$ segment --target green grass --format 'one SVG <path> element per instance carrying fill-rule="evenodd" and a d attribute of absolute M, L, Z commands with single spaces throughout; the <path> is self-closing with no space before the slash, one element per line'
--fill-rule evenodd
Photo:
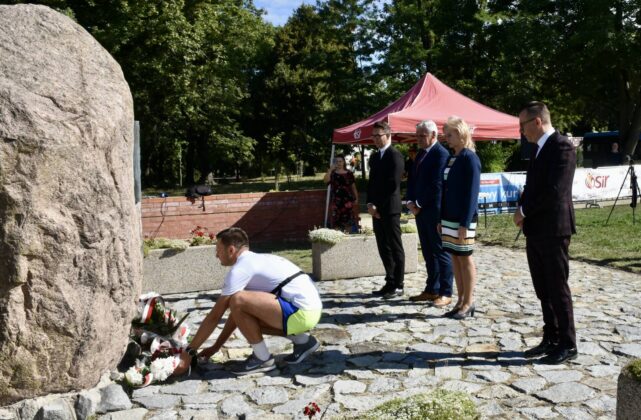
<path fill-rule="evenodd" d="M 599 265 L 611 267 L 641 274 L 641 207 L 637 210 L 636 219 L 636 224 L 633 224 L 632 209 L 627 204 L 616 206 L 607 227 L 605 223 L 613 206 L 608 206 L 601 208 L 577 209 L 576 214 L 577 234 L 572 237 L 569 251 L 571 258 Z M 522 234 L 516 242 L 515 240 L 518 231 L 513 223 L 511 214 L 496 215 L 487 217 L 487 229 L 483 215 L 481 213 L 477 230 L 477 237 L 479 242 L 511 248 L 525 248 L 525 239 Z"/>
<path fill-rule="evenodd" d="M 603 226 L 612 207 L 577 209 L 577 234 L 572 237 L 570 248 L 570 258 L 641 274 L 641 205 L 636 218 L 636 224 L 632 225 L 632 210 L 627 203 L 615 208 L 608 226 Z M 525 248 L 525 239 L 522 234 L 516 242 L 517 231 L 512 222 L 512 215 L 487 216 L 487 228 L 484 227 L 484 218 L 481 213 L 477 233 L 479 242 L 511 248 Z M 229 181 L 221 182 L 213 187 L 215 194 L 235 193 L 266 192 L 274 190 L 274 177 L 247 179 L 241 182 Z M 306 271 L 311 271 L 311 248 L 309 242 L 292 244 L 276 244 L 265 248 L 260 252 L 272 252 L 290 259 Z M 281 177 L 280 191 L 292 191 L 314 189 L 322 189 L 326 187 L 322 180 L 324 174 L 320 173 L 312 177 L 293 177 L 288 181 L 286 177 Z M 187 187 L 168 189 L 147 188 L 143 192 L 143 196 L 156 196 L 161 192 L 166 192 L 173 196 L 183 196 Z M 359 176 L 357 180 L 361 207 L 364 208 L 366 181 Z"/>
<path fill-rule="evenodd" d="M 641 381 L 641 359 L 638 359 L 633 361 L 627 366 L 628 373 L 629 372 L 636 380 Z"/>
<path fill-rule="evenodd" d="M 360 413 L 358 417 L 368 420 L 475 420 L 481 417 L 474 403 L 466 393 L 449 391 L 441 389 L 438 389 L 426 394 L 420 394 L 404 399 L 394 399 L 383 404 L 364 413 Z"/>
<path fill-rule="evenodd" d="M 264 192 L 274 191 L 275 185 L 274 177 L 264 177 L 266 178 L 244 179 L 239 182 L 232 180 L 222 180 L 212 187 L 214 194 L 230 194 L 241 193 Z M 279 191 L 293 191 L 319 189 L 323 189 L 327 187 L 323 182 L 323 174 L 317 174 L 316 176 L 310 177 L 292 177 L 288 180 L 285 176 L 280 177 Z M 156 196 L 163 192 L 167 193 L 171 196 L 183 196 L 190 185 L 186 185 L 182 187 L 164 188 L 154 188 L 156 187 L 143 188 L 142 196 Z"/>
<path fill-rule="evenodd" d="M 251 250 L 260 253 L 272 253 L 283 257 L 289 260 L 301 268 L 304 272 L 311 273 L 312 271 L 312 265 L 311 244 L 306 241 L 304 242 L 295 242 L 275 244 L 263 244 L 251 245 Z"/>

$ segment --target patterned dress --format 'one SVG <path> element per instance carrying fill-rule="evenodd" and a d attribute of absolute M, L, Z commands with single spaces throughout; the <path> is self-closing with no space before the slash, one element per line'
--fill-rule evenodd
<path fill-rule="evenodd" d="M 332 173 L 330 181 L 332 193 L 332 215 L 331 224 L 332 228 L 343 231 L 350 231 L 355 224 L 353 208 L 355 198 L 352 189 L 352 185 L 356 182 L 353 174 L 350 170 L 343 174 L 339 174 L 335 171 Z"/>
<path fill-rule="evenodd" d="M 457 217 L 453 217 L 453 213 L 457 213 L 454 208 L 459 203 L 444 201 L 442 208 L 442 218 L 441 220 L 443 248 L 451 254 L 461 256 L 467 256 L 472 255 L 475 241 L 475 233 L 478 217 L 475 213 L 468 228 L 466 237 L 460 241 L 458 231 L 460 224 Z M 444 171 L 444 188 L 447 188 L 447 184 L 448 176 L 454 171 L 463 171 L 464 168 L 454 166 L 458 156 L 451 156 Z"/>

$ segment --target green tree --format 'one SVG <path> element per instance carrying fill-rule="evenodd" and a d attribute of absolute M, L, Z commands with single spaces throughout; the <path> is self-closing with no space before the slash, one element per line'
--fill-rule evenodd
<path fill-rule="evenodd" d="M 215 168 L 234 167 L 240 162 L 250 161 L 255 141 L 246 135 L 240 124 L 245 102 L 249 92 L 249 78 L 256 70 L 256 58 L 270 48 L 273 35 L 272 27 L 265 23 L 251 1 L 224 0 L 214 1 L 179 0 L 109 0 L 102 2 L 87 0 L 53 0 L 39 2 L 60 10 L 74 18 L 94 36 L 119 62 L 133 94 L 136 119 L 141 120 L 141 137 L 143 180 L 146 184 L 174 184 L 177 180 L 177 168 L 183 151 L 186 159 L 186 179 L 188 183 L 201 182 Z"/>
<path fill-rule="evenodd" d="M 278 176 L 281 172 L 292 173 L 297 161 L 307 162 L 309 166 L 317 168 L 327 166 L 332 130 L 349 123 L 362 115 L 363 94 L 367 89 L 364 66 L 360 65 L 364 53 L 363 30 L 359 29 L 362 21 L 362 14 L 367 2 L 352 0 L 332 0 L 315 6 L 304 5 L 299 8 L 283 27 L 277 28 L 273 55 L 265 64 L 265 72 L 257 75 L 252 91 L 254 102 L 253 122 L 249 125 L 254 127 L 253 137 L 259 139 L 259 160 L 265 170 L 273 168 Z"/>

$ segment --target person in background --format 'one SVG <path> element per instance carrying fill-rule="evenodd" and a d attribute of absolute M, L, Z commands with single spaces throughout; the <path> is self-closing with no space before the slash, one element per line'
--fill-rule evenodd
<path fill-rule="evenodd" d="M 367 189 L 367 204 L 368 212 L 371 216 L 379 254 L 385 269 L 385 285 L 380 289 L 373 292 L 374 296 L 381 296 L 385 299 L 390 299 L 403 294 L 404 289 L 405 256 L 402 242 L 400 226 L 400 215 L 402 208 L 400 186 L 404 165 L 402 154 L 396 148 L 391 145 L 391 128 L 387 122 L 382 121 L 373 124 L 372 137 L 378 151 L 370 155 L 370 176 Z"/>
<path fill-rule="evenodd" d="M 618 142 L 614 142 L 611 146 L 610 156 L 609 161 L 610 165 L 616 166 L 618 165 L 622 165 L 624 162 L 623 155 L 620 151 L 619 148 L 619 144 Z"/>
<path fill-rule="evenodd" d="M 526 240 L 526 253 L 536 296 L 540 300 L 544 321 L 543 338 L 540 344 L 523 352 L 529 358 L 544 356 L 541 361 L 548 364 L 559 364 L 577 357 L 576 336 L 571 291 L 568 283 L 569 275 L 569 247 L 571 235 L 576 233 L 574 208 L 572 201 L 572 187 L 576 163 L 576 154 L 574 146 L 568 139 L 553 128 L 549 110 L 543 102 L 531 102 L 523 107 L 519 115 L 521 133 L 533 147 L 523 192 L 519 201 L 519 206 L 514 215 L 514 224 L 523 230 Z"/>
<path fill-rule="evenodd" d="M 440 221 L 443 185 L 443 173 L 448 161 L 449 153 L 437 140 L 438 129 L 434 121 L 422 121 L 416 127 L 416 134 L 419 150 L 408 181 L 407 204 L 408 209 L 415 215 L 422 252 L 425 261 L 428 274 L 424 291 L 418 295 L 411 296 L 410 300 L 416 302 L 425 302 L 430 305 L 441 307 L 448 306 L 451 302 L 453 283 L 452 265 L 450 254 L 443 249 L 442 240 L 437 228 Z"/>
<path fill-rule="evenodd" d="M 353 173 L 346 168 L 346 163 L 344 155 L 337 155 L 324 177 L 324 183 L 330 184 L 332 193 L 332 206 L 331 227 L 338 230 L 350 232 L 357 223 L 358 207 L 358 194 Z"/>
<path fill-rule="evenodd" d="M 476 269 L 472 257 L 477 221 L 478 198 L 480 187 L 481 163 L 475 151 L 475 146 L 472 140 L 470 128 L 464 120 L 458 117 L 453 116 L 447 119 L 444 129 L 446 142 L 453 152 L 444 171 L 444 188 L 440 230 L 442 234 L 443 248 L 452 254 L 452 264 L 457 288 L 458 300 L 454 308 L 443 316 L 458 319 L 463 319 L 469 316 L 474 316 L 475 310 L 475 303 L 474 292 L 476 281 Z"/>
<path fill-rule="evenodd" d="M 404 168 L 403 179 L 407 179 L 409 183 L 409 179 L 411 176 L 412 168 L 416 159 L 417 153 L 417 146 L 414 144 L 410 145 L 410 146 L 408 150 L 408 157 L 405 161 Z"/>

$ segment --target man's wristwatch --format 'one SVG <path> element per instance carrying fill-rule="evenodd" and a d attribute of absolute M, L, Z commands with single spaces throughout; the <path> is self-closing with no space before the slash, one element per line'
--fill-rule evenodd
<path fill-rule="evenodd" d="M 190 365 L 192 369 L 193 368 L 197 367 L 198 361 L 198 354 L 197 350 L 190 347 L 185 348 L 186 353 L 191 357 Z"/>

